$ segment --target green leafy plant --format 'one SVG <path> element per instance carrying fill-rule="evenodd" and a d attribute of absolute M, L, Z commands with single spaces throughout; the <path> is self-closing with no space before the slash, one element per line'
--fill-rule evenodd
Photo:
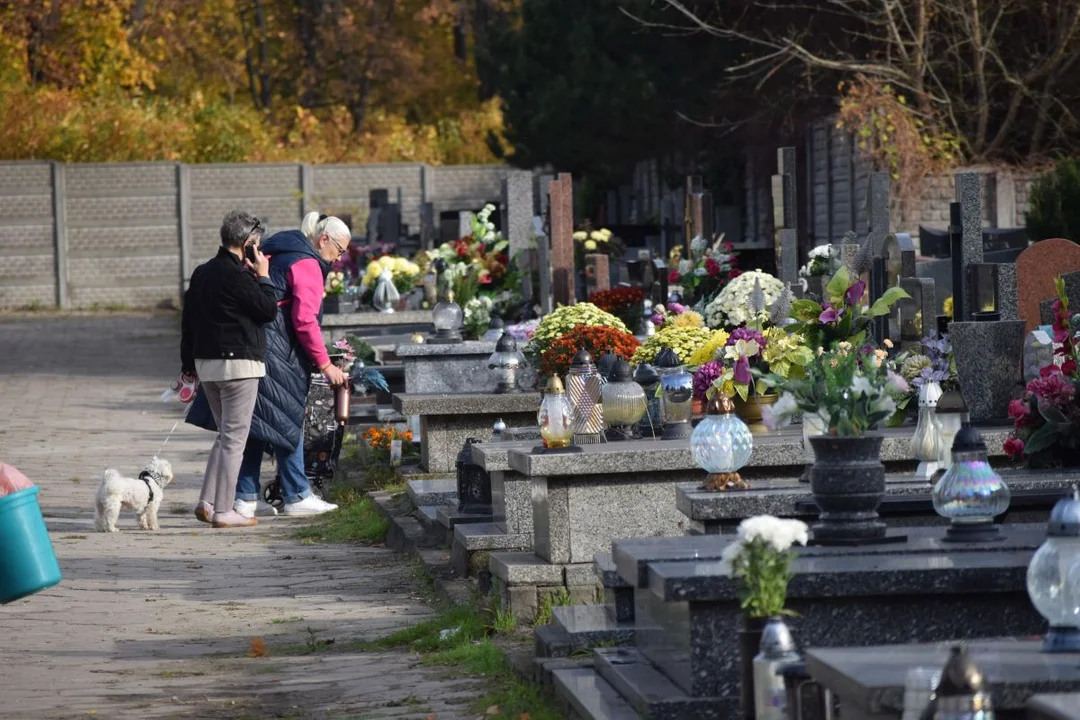
<path fill-rule="evenodd" d="M 1026 215 L 1026 224 L 1029 237 L 1036 241 L 1051 238 L 1064 238 L 1080 243 L 1080 158 L 1061 158 L 1051 171 L 1038 177 L 1032 185 L 1029 198 L 1029 209 Z"/>
<path fill-rule="evenodd" d="M 798 332 L 804 336 L 809 347 L 829 348 L 842 341 L 846 341 L 860 347 L 867 338 L 870 325 L 874 318 L 888 315 L 893 305 L 901 299 L 910 299 L 909 295 L 899 287 L 888 288 L 877 300 L 867 306 L 862 302 L 867 290 L 865 281 L 852 275 L 846 266 L 842 266 L 829 281 L 825 289 L 826 299 L 822 304 L 810 299 L 796 300 L 791 306 L 791 317 L 796 320 L 797 325 L 789 327 L 789 331 Z"/>

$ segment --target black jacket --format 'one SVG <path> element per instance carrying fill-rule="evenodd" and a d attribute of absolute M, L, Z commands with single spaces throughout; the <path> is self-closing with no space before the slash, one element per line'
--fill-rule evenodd
<path fill-rule="evenodd" d="M 182 321 L 181 355 L 183 372 L 195 373 L 195 359 L 244 359 L 264 361 L 266 350 L 264 325 L 273 321 L 277 315 L 277 294 L 271 279 L 257 279 L 234 254 L 222 247 L 214 258 L 195 269 L 185 294 Z"/>
<path fill-rule="evenodd" d="M 266 375 L 261 378 L 248 441 L 258 441 L 267 445 L 289 449 L 296 449 L 302 441 L 306 402 L 311 372 L 317 372 L 296 338 L 291 319 L 292 289 L 288 282 L 289 270 L 294 263 L 307 258 L 314 258 L 319 262 L 324 280 L 331 266 L 318 255 L 300 231 L 292 230 L 277 233 L 261 242 L 261 249 L 270 256 L 270 276 L 277 290 L 277 296 L 283 303 L 281 311 L 267 327 Z M 187 414 L 186 423 L 214 431 L 218 430 L 201 387 Z"/>

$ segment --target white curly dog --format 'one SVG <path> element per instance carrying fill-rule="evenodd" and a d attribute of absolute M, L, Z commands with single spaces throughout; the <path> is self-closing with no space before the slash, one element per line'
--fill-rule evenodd
<path fill-rule="evenodd" d="M 96 495 L 95 530 L 102 532 L 117 532 L 116 521 L 123 506 L 136 512 L 140 530 L 158 530 L 158 511 L 162 501 L 164 487 L 174 479 L 171 464 L 167 461 L 154 456 L 137 478 L 125 478 L 116 469 L 108 469 L 104 473 Z"/>

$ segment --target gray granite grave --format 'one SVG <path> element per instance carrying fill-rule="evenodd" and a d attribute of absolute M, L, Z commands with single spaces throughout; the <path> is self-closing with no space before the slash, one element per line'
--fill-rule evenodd
<path fill-rule="evenodd" d="M 1028 700 L 1026 720 L 1080 720 L 1080 691 L 1071 693 L 1052 693 L 1035 695 Z"/>
<path fill-rule="evenodd" d="M 935 642 L 931 644 L 891 645 L 855 648 L 843 647 L 809 649 L 806 653 L 807 670 L 814 679 L 840 699 L 840 709 L 844 718 L 874 720 L 900 718 L 902 714 L 905 677 L 908 669 L 915 667 L 943 668 L 953 642 Z M 983 673 L 998 720 L 1019 720 L 1025 718 L 1030 699 L 1038 693 L 1080 692 L 1080 654 L 1045 654 L 1041 652 L 1042 641 L 1002 638 L 990 640 L 978 640 L 968 643 L 970 657 Z M 1074 717 L 1080 717 L 1080 702 L 1072 708 Z M 1048 710 L 1054 708 L 1053 703 L 1039 703 Z M 990 637 L 1001 636 L 1001 632 L 990 632 Z M 1066 710 L 1067 706 L 1056 704 L 1059 709 Z"/>
<path fill-rule="evenodd" d="M 1021 365 L 1026 324 L 1022 321 L 1002 321 L 983 322 L 953 322 L 948 325 L 962 394 L 969 411 L 971 421 L 977 423 L 1006 418 L 1009 401 L 1020 394 L 1022 380 Z"/>
<path fill-rule="evenodd" d="M 512 259 L 530 247 L 533 234 L 532 219 L 534 215 L 533 176 L 531 171 L 512 170 L 508 172 L 503 184 L 502 204 L 504 216 L 503 220 L 505 235 L 509 243 L 509 254 Z"/>
<path fill-rule="evenodd" d="M 467 341 L 456 344 L 401 344 L 395 350 L 405 369 L 405 392 L 411 394 L 460 393 L 489 393 L 494 391 L 497 381 L 487 366 L 488 359 L 495 350 L 495 341 Z"/>
<path fill-rule="evenodd" d="M 390 313 L 370 312 L 359 312 L 324 315 L 321 324 L 325 340 L 332 343 L 351 333 L 366 337 L 374 334 L 390 332 L 397 334 L 410 334 L 416 331 L 427 333 L 430 329 L 432 322 L 432 314 L 430 310 L 417 310 Z"/>
<path fill-rule="evenodd" d="M 406 416 L 419 414 L 422 434 L 421 465 L 430 472 L 446 472 L 454 470 L 457 457 L 468 437 L 484 440 L 490 437 L 495 421 L 501 418 L 508 426 L 534 425 L 540 398 L 538 393 L 516 393 L 498 394 L 476 393 L 441 394 L 420 394 L 407 393 L 393 395 L 394 408 Z"/>

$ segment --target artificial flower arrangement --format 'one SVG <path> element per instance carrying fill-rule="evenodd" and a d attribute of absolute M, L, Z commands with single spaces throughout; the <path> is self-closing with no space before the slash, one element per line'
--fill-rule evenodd
<path fill-rule="evenodd" d="M 696 350 L 690 357 L 688 361 L 689 366 L 700 367 L 716 359 L 726 345 L 730 335 L 727 331 L 723 329 L 713 331 L 708 340 Z"/>
<path fill-rule="evenodd" d="M 368 262 L 361 285 L 364 300 L 373 292 L 379 278 L 384 271 L 390 271 L 393 284 L 401 296 L 405 296 L 415 288 L 421 272 L 420 266 L 406 258 L 385 255 Z"/>
<path fill-rule="evenodd" d="M 752 619 L 795 614 L 785 608 L 788 585 L 792 577 L 791 565 L 796 555 L 793 545 L 805 546 L 808 541 L 808 527 L 801 521 L 764 515 L 745 519 L 740 523 L 735 540 L 726 547 L 721 555 L 721 566 L 739 585 L 740 608 Z"/>
<path fill-rule="evenodd" d="M 327 353 L 333 363 L 343 371 L 351 379 L 353 392 L 363 395 L 374 389 L 388 392 L 389 388 L 384 375 L 376 369 L 365 367 L 364 361 L 375 361 L 375 352 L 368 342 L 351 334 L 326 346 Z M 359 367 L 356 360 L 360 360 Z"/>
<path fill-rule="evenodd" d="M 324 290 L 324 297 L 334 295 L 342 295 L 345 291 L 345 274 L 340 271 L 332 271 L 327 274 Z"/>
<path fill-rule="evenodd" d="M 890 361 L 890 369 L 898 373 L 908 384 L 911 390 L 896 400 L 898 410 L 906 410 L 913 401 L 917 401 L 919 391 L 928 382 L 937 382 L 942 391 L 959 390 L 959 384 L 955 360 L 948 334 L 939 335 L 937 332 L 920 340 L 921 352 L 903 352 Z M 886 338 L 885 343 L 887 348 L 892 348 L 892 342 Z"/>
<path fill-rule="evenodd" d="M 503 317 L 515 315 L 520 305 L 522 276 L 508 253 L 509 243 L 496 229 L 490 218 L 495 209 L 494 205 L 488 204 L 472 218 L 471 234 L 451 243 L 445 243 L 435 250 L 426 252 L 425 266 L 439 258 L 446 262 L 445 278 L 453 292 L 457 303 L 463 307 L 475 297 L 482 295 L 490 297 L 496 312 Z"/>
<path fill-rule="evenodd" d="M 831 259 L 831 252 L 832 248 L 831 244 L 825 244 L 814 247 L 808 254 L 808 262 L 800 268 L 798 273 L 801 278 L 822 277 L 829 274 Z"/>
<path fill-rule="evenodd" d="M 756 322 L 764 322 L 768 320 L 768 310 L 780 297 L 788 292 L 783 283 L 772 275 L 756 270 L 743 273 L 731 281 L 705 306 L 704 317 L 706 324 L 712 328 L 728 327 L 733 328 Z M 756 312 L 751 310 L 750 301 L 756 287 L 760 288 L 765 300 L 764 307 Z"/>
<path fill-rule="evenodd" d="M 371 427 L 364 431 L 361 436 L 367 443 L 371 450 L 390 454 L 391 444 L 395 439 L 401 441 L 403 454 L 407 454 L 411 448 L 413 437 L 411 430 L 402 430 L 388 425 L 384 427 Z"/>
<path fill-rule="evenodd" d="M 602 310 L 590 303 L 578 303 L 571 305 L 558 307 L 556 310 L 542 318 L 529 341 L 522 350 L 524 354 L 538 359 L 553 341 L 580 326 L 607 326 L 629 333 L 630 331 L 623 322 L 613 315 Z"/>
<path fill-rule="evenodd" d="M 476 295 L 467 301 L 463 307 L 463 331 L 467 339 L 479 339 L 490 326 L 494 301 L 489 295 Z"/>
<path fill-rule="evenodd" d="M 707 398 L 718 390 L 745 401 L 751 396 L 766 394 L 776 379 L 784 380 L 802 377 L 805 373 L 805 369 L 813 360 L 813 352 L 803 342 L 800 336 L 788 333 L 783 327 L 774 326 L 762 331 L 745 328 L 736 328 L 731 334 L 723 351 L 722 360 L 718 360 L 722 369 L 720 375 L 714 379 L 706 393 Z"/>
<path fill-rule="evenodd" d="M 853 276 L 846 266 L 841 266 L 825 286 L 825 297 L 822 304 L 810 299 L 800 299 L 792 303 L 791 314 L 797 324 L 790 329 L 803 335 L 809 347 L 831 347 L 838 342 L 847 341 L 856 346 L 861 346 L 866 339 L 873 319 L 890 313 L 893 305 L 901 299 L 910 299 L 909 295 L 899 287 L 888 288 L 881 297 L 868 306 L 865 304 L 866 284 L 861 278 Z"/>
<path fill-rule="evenodd" d="M 722 233 L 711 246 L 702 236 L 697 236 L 690 241 L 690 258 L 681 260 L 681 250 L 673 259 L 672 268 L 669 272 L 669 284 L 680 286 L 684 296 L 693 303 L 706 302 L 714 297 L 725 285 L 739 276 L 742 272 L 737 269 L 738 259 L 733 247 L 730 243 L 725 242 Z"/>
<path fill-rule="evenodd" d="M 763 419 L 767 427 L 773 430 L 789 422 L 797 415 L 816 417 L 827 435 L 842 437 L 862 437 L 896 411 L 895 396 L 907 391 L 907 382 L 887 368 L 887 350 L 873 348 L 868 345 L 859 347 L 848 341 L 840 341 L 832 351 L 819 347 L 815 357 L 805 368 L 801 377 L 771 377 L 769 383 L 783 392 L 775 404 L 764 408 Z"/>
<path fill-rule="evenodd" d="M 676 302 L 671 302 L 666 305 L 660 304 L 655 305 L 650 319 L 656 329 L 662 329 L 666 327 L 703 327 L 704 319 L 700 313 L 690 310 L 683 304 Z"/>
<path fill-rule="evenodd" d="M 333 363 L 345 373 L 348 374 L 357 360 L 357 356 L 353 346 L 348 339 L 340 339 L 326 346 L 327 353 Z"/>
<path fill-rule="evenodd" d="M 1055 280 L 1058 299 L 1053 302 L 1054 320 L 1052 327 L 1055 346 L 1055 363 L 1040 369 L 1040 376 L 1028 382 L 1023 397 L 1009 403 L 1008 413 L 1014 422 L 1014 428 L 1004 446 L 1005 453 L 1015 460 L 1025 460 L 1029 468 L 1071 467 L 1080 464 L 1080 406 L 1077 402 L 1077 391 L 1080 381 L 1080 317 L 1070 317 L 1068 302 L 1063 279 L 1059 276 Z"/>
<path fill-rule="evenodd" d="M 661 350 L 666 347 L 672 349 L 678 357 L 681 363 L 686 364 L 698 349 L 712 338 L 713 332 L 707 328 L 702 327 L 670 325 L 662 329 L 654 335 L 648 338 L 644 344 L 635 352 L 631 362 L 635 365 L 643 363 L 652 363 Z"/>
<path fill-rule="evenodd" d="M 621 319 L 627 327 L 636 330 L 640 327 L 644 306 L 645 293 L 641 288 L 621 286 L 607 290 L 596 291 L 590 294 L 589 302 L 606 312 L 610 313 Z"/>
<path fill-rule="evenodd" d="M 561 377 L 566 375 L 572 363 L 574 355 L 581 349 L 585 349 L 597 360 L 606 352 L 611 352 L 630 361 L 640 344 L 633 334 L 611 327 L 593 325 L 576 327 L 552 342 L 540 357 L 540 375 L 547 378 L 556 375 Z"/>
<path fill-rule="evenodd" d="M 620 239 L 614 236 L 610 230 L 605 228 L 593 229 L 590 222 L 586 222 L 583 228 L 573 233 L 575 267 L 582 270 L 585 266 L 585 255 L 599 253 L 617 257 L 622 255 L 625 250 L 625 246 Z"/>

